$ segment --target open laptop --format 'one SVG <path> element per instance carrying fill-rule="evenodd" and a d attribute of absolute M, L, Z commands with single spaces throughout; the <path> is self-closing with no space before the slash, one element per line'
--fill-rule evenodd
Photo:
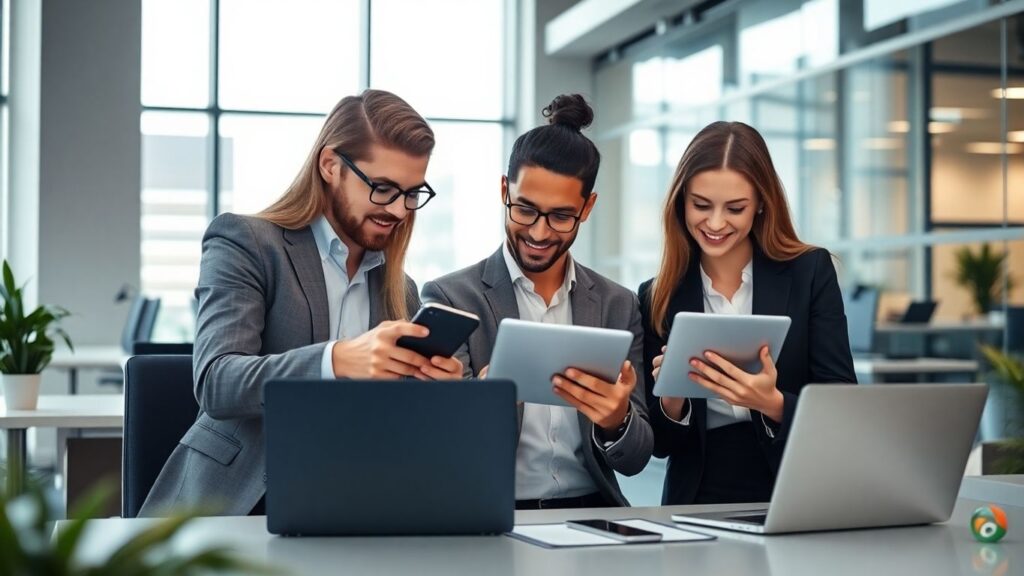
<path fill-rule="evenodd" d="M 266 491 L 267 526 L 270 533 L 293 536 L 471 534 L 502 533 L 512 530 L 515 504 L 516 394 L 513 382 L 505 380 L 422 381 L 280 380 L 265 385 Z"/>
<path fill-rule="evenodd" d="M 925 524 L 948 520 L 953 509 L 987 394 L 986 384 L 890 384 L 878 386 L 838 385 L 809 385 L 803 389 L 768 508 L 729 512 L 672 515 L 673 521 L 763 534 Z"/>
<path fill-rule="evenodd" d="M 933 300 L 927 300 L 923 301 L 915 301 L 910 303 L 899 322 L 906 324 L 925 324 L 929 323 L 937 307 L 938 302 Z"/>

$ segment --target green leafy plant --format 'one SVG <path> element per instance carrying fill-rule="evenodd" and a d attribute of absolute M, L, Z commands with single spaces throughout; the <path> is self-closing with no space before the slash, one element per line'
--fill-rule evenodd
<path fill-rule="evenodd" d="M 26 315 L 22 297 L 23 289 L 16 285 L 13 273 L 6 259 L 3 263 L 3 281 L 0 287 L 0 373 L 16 375 L 39 373 L 50 363 L 54 349 L 54 336 L 58 336 L 73 350 L 70 338 L 59 326 L 60 321 L 70 315 L 64 308 L 49 306 L 40 306 Z"/>
<path fill-rule="evenodd" d="M 989 244 L 984 243 L 978 255 L 971 251 L 969 247 L 963 247 L 956 252 L 957 269 L 954 277 L 957 283 L 970 291 L 972 300 L 978 312 L 983 314 L 989 311 L 993 302 L 1000 299 L 1003 293 L 1001 278 L 1006 253 L 995 253 Z M 1012 278 L 1007 278 L 1008 289 L 1012 289 L 1014 284 Z"/>
<path fill-rule="evenodd" d="M 141 531 L 114 551 L 102 563 L 90 564 L 78 560 L 78 551 L 89 522 L 88 518 L 97 514 L 113 492 L 108 486 L 102 486 L 91 493 L 69 521 L 55 533 L 49 529 L 51 512 L 46 499 L 38 488 L 31 488 L 27 493 L 10 500 L 0 499 L 0 576 L 178 576 L 224 572 L 272 574 L 270 568 L 240 560 L 224 547 L 212 547 L 190 555 L 174 554 L 168 543 L 194 516 L 184 515 L 163 519 Z"/>
<path fill-rule="evenodd" d="M 1019 359 L 1004 353 L 999 349 L 989 345 L 982 345 L 981 351 L 999 377 L 998 385 L 1007 386 L 1018 400 L 1017 417 L 1024 420 L 1024 363 Z M 997 472 L 1001 474 L 1019 474 L 1024 473 L 1024 438 L 1014 438 L 1000 441 Z"/>

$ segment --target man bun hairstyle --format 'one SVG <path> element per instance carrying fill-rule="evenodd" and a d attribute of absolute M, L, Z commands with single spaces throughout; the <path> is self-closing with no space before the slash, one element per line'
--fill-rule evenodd
<path fill-rule="evenodd" d="M 593 190 L 600 162 L 600 154 L 592 141 L 580 132 L 593 122 L 594 112 L 583 96 L 576 94 L 564 94 L 556 97 L 542 111 L 542 115 L 548 119 L 548 124 L 534 128 L 516 139 L 510 157 L 507 174 L 509 181 L 516 183 L 521 167 L 539 167 L 563 175 L 579 179 L 582 184 L 581 195 L 588 199 Z"/>

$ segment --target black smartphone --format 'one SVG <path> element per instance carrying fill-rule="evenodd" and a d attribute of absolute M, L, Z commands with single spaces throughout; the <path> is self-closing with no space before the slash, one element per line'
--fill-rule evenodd
<path fill-rule="evenodd" d="M 612 521 L 595 519 L 575 520 L 565 521 L 568 527 L 625 542 L 658 542 L 662 540 L 662 534 L 636 528 L 620 523 Z"/>
<path fill-rule="evenodd" d="M 397 345 L 416 352 L 427 358 L 435 356 L 451 357 L 470 336 L 479 324 L 479 317 L 474 314 L 436 303 L 428 303 L 422 306 L 413 317 L 412 322 L 427 327 L 431 332 L 426 338 L 419 338 L 404 336 L 397 340 Z"/>

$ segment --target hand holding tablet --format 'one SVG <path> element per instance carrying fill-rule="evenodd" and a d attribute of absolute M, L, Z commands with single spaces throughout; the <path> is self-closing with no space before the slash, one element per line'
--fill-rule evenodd
<path fill-rule="evenodd" d="M 559 406 L 571 406 L 567 401 L 553 392 L 552 378 L 560 374 L 572 378 L 567 372 L 573 369 L 606 382 L 616 382 L 634 336 L 630 331 L 577 326 L 571 326 L 531 322 L 514 319 L 504 319 L 500 325 L 487 375 L 488 379 L 508 379 L 516 382 L 518 401 Z"/>
<path fill-rule="evenodd" d="M 675 315 L 668 343 L 653 392 L 655 396 L 689 398 L 715 398 L 719 396 L 690 378 L 689 373 L 710 373 L 716 362 L 724 366 L 723 360 L 748 374 L 757 374 L 762 371 L 761 349 L 767 345 L 772 363 L 777 360 L 790 325 L 790 318 L 780 316 L 707 314 L 682 312 Z M 697 364 L 690 364 L 696 358 Z"/>

